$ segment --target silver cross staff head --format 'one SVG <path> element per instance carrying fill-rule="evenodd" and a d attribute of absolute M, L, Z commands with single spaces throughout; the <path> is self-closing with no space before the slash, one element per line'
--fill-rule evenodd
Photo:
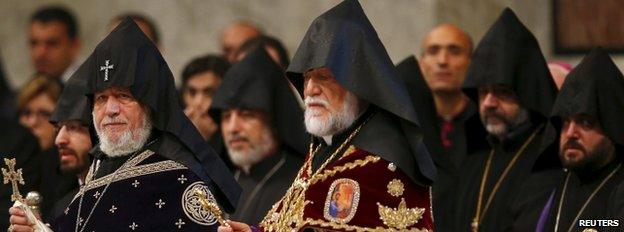
<path fill-rule="evenodd" d="M 104 71 L 105 77 L 104 76 L 104 81 L 108 81 L 108 78 L 109 70 L 114 69 L 114 65 L 112 64 L 110 64 L 110 60 L 105 60 L 105 64 L 104 66 L 100 66 L 100 71 Z"/>
<path fill-rule="evenodd" d="M 3 177 L 3 183 L 6 184 L 10 182 L 11 182 L 12 188 L 13 188 L 13 192 L 11 196 L 11 200 L 14 201 L 18 200 L 22 201 L 23 198 L 19 192 L 18 183 L 22 185 L 26 184 L 25 183 L 22 176 L 22 169 L 15 170 L 16 161 L 15 158 L 10 159 L 4 158 L 4 161 L 8 168 L 8 170 L 4 168 L 1 169 Z"/>

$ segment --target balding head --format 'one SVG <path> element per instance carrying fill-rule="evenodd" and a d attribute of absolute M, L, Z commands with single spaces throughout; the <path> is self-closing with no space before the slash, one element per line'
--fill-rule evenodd
<path fill-rule="evenodd" d="M 262 34 L 259 28 L 247 22 L 237 22 L 229 26 L 224 29 L 221 36 L 221 46 L 223 54 L 230 62 L 235 62 L 235 55 L 240 46 L 248 40 L 252 38 L 256 37 Z"/>
<path fill-rule="evenodd" d="M 460 91 L 461 86 L 465 78 L 466 71 L 469 64 L 473 46 L 472 41 L 469 35 L 455 25 L 447 24 L 441 24 L 432 29 L 425 37 L 421 45 L 421 57 L 419 62 L 427 83 L 434 93 Z"/>

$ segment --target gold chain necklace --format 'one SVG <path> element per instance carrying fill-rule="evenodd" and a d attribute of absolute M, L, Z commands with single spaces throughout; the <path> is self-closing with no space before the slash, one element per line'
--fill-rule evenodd
<path fill-rule="evenodd" d="M 567 231 L 570 232 L 574 226 L 574 222 L 576 222 L 579 218 L 581 214 L 582 214 L 589 203 L 597 193 L 615 173 L 619 170 L 622 165 L 623 164 L 619 164 L 616 169 L 613 170 L 599 185 L 590 195 L 572 221 L 572 223 Z M 559 202 L 557 214 L 556 219 L 555 230 L 553 231 L 557 232 L 558 231 L 559 223 L 560 216 L 565 195 L 565 194 L 571 173 L 572 172 L 568 172 L 564 185 L 562 192 L 561 198 Z"/>
<path fill-rule="evenodd" d="M 506 167 L 501 175 L 498 179 L 488 197 L 486 204 L 483 208 L 483 212 L 481 212 L 484 192 L 485 186 L 487 181 L 487 177 L 489 173 L 491 166 L 492 161 L 495 151 L 493 147 L 489 154 L 486 162 L 486 166 L 481 180 L 478 198 L 477 206 L 477 210 L 475 215 L 471 224 L 472 232 L 477 232 L 479 229 L 479 225 L 488 209 L 502 182 L 511 169 L 515 164 L 518 159 L 544 125 L 543 124 L 537 128 L 520 148 L 514 155 L 512 159 Z"/>

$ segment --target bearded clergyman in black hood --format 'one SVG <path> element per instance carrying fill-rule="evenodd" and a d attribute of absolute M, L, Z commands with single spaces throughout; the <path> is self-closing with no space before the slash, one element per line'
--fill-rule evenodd
<path fill-rule="evenodd" d="M 624 129 L 621 122 L 624 117 L 624 77 L 607 53 L 600 48 L 595 48 L 582 62 L 569 73 L 554 104 L 550 120 L 558 132 L 555 140 L 550 146 L 555 147 L 554 152 L 543 152 L 534 169 L 535 173 L 524 183 L 523 192 L 515 202 L 512 214 L 515 220 L 510 231 L 557 231 L 561 232 L 574 231 L 620 231 L 624 228 L 622 184 L 624 186 L 624 171 L 622 167 L 624 143 Z"/>
<path fill-rule="evenodd" d="M 464 162 L 460 168 L 455 207 L 456 211 L 455 231 L 500 231 L 511 222 L 506 213 L 514 196 L 519 190 L 520 183 L 529 175 L 537 157 L 541 153 L 544 135 L 553 130 L 547 120 L 556 95 L 556 87 L 549 73 L 547 66 L 536 39 L 511 10 L 506 8 L 501 15 L 479 43 L 474 52 L 464 85 L 464 92 L 478 104 L 481 121 L 488 134 L 486 138 L 489 147 L 467 155 Z"/>
<path fill-rule="evenodd" d="M 239 222 L 229 221 L 231 228 L 219 227 L 219 231 L 298 231 L 319 230 L 342 231 L 433 231 L 433 221 L 431 207 L 430 186 L 436 176 L 435 167 L 422 140 L 423 135 L 413 103 L 403 81 L 399 77 L 386 51 L 360 5 L 356 0 L 346 0 L 315 19 L 299 47 L 287 71 L 290 80 L 304 80 L 303 93 L 305 105 L 305 125 L 308 132 L 313 135 L 306 160 L 294 181 L 281 200 L 272 207 L 258 226 L 249 226 Z"/>
<path fill-rule="evenodd" d="M 172 74 L 157 48 L 143 33 L 132 19 L 126 18 L 100 43 L 71 78 L 86 78 L 85 96 L 93 116 L 93 125 L 100 141 L 90 152 L 94 159 L 84 183 L 62 215 L 51 224 L 51 229 L 55 231 L 213 231 L 217 230 L 217 219 L 214 212 L 201 206 L 199 198 L 216 203 L 226 212 L 233 212 L 240 194 L 240 188 L 223 162 L 204 140 L 184 113 L 180 105 Z M 28 220 L 15 206 L 11 211 L 14 230 L 21 230 L 36 223 Z M 44 226 L 37 222 L 38 229 Z"/>
<path fill-rule="evenodd" d="M 210 112 L 212 116 L 219 124 L 230 159 L 237 168 L 234 176 L 243 189 L 236 212 L 230 215 L 230 219 L 252 224 L 258 224 L 263 218 L 266 213 L 284 194 L 294 179 L 303 162 L 309 137 L 305 130 L 303 119 L 303 112 L 298 103 L 298 96 L 293 93 L 281 67 L 274 62 L 266 51 L 261 47 L 246 55 L 244 59 L 232 66 L 226 73 L 220 86 L 214 94 Z"/>

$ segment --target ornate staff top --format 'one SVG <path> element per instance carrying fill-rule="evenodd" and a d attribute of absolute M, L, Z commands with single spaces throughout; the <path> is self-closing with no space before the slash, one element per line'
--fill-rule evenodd
<path fill-rule="evenodd" d="M 22 185 L 26 184 L 22 176 L 22 169 L 15 170 L 16 161 L 15 158 L 10 159 L 4 158 L 4 161 L 8 168 L 9 169 L 1 168 L 3 177 L 3 183 L 6 184 L 10 181 L 11 183 L 13 192 L 11 196 L 11 199 L 13 202 L 17 200 L 18 201 L 23 202 L 24 200 L 22 196 L 19 191 L 19 187 L 18 183 Z"/>
<path fill-rule="evenodd" d="M 219 223 L 223 226 L 230 227 L 226 222 L 222 215 L 223 215 L 222 211 L 220 209 L 217 204 L 209 200 L 207 194 L 203 191 L 199 189 L 195 189 L 195 193 L 198 197 L 201 205 L 204 209 L 210 211 L 215 217 Z"/>

